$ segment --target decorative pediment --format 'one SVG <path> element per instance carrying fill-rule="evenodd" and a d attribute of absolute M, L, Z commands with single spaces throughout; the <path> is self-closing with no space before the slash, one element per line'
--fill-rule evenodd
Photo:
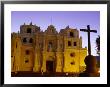
<path fill-rule="evenodd" d="M 46 31 L 45 30 L 46 34 L 57 34 L 56 28 L 52 25 L 51 25 L 49 26 L 48 27 Z"/>

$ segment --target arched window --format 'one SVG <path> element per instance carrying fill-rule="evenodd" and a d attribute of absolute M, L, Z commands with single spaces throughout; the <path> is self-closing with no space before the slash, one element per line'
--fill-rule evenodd
<path fill-rule="evenodd" d="M 74 36 L 73 32 L 70 32 L 70 37 L 74 37 Z"/>
<path fill-rule="evenodd" d="M 26 38 L 23 38 L 23 42 L 27 42 Z"/>
<path fill-rule="evenodd" d="M 29 55 L 29 50 L 27 50 L 25 51 L 26 55 Z"/>
<path fill-rule="evenodd" d="M 73 61 L 72 60 L 71 65 L 75 65 L 75 61 Z"/>
<path fill-rule="evenodd" d="M 27 59 L 26 58 L 25 63 L 28 63 L 30 61 Z"/>
<path fill-rule="evenodd" d="M 29 43 L 32 43 L 33 41 L 32 37 L 31 39 L 30 37 Z"/>
<path fill-rule="evenodd" d="M 31 33 L 31 28 L 27 28 L 27 33 Z"/>
<path fill-rule="evenodd" d="M 77 46 L 77 44 L 78 43 L 74 42 L 74 46 Z"/>
<path fill-rule="evenodd" d="M 68 46 L 71 46 L 71 41 L 68 41 Z"/>

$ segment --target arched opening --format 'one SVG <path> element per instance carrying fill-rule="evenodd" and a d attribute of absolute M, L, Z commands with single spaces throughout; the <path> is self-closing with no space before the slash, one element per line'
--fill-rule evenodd
<path fill-rule="evenodd" d="M 31 33 L 31 28 L 27 28 L 27 33 Z"/>
<path fill-rule="evenodd" d="M 55 72 L 55 61 L 53 57 L 49 57 L 49 58 L 46 62 L 46 72 L 51 74 Z"/>
<path fill-rule="evenodd" d="M 29 53 L 29 50 L 27 50 L 25 51 L 26 55 L 29 55 L 30 51 Z"/>
<path fill-rule="evenodd" d="M 26 58 L 25 63 L 29 63 L 29 60 L 27 59 Z"/>
<path fill-rule="evenodd" d="M 71 41 L 68 41 L 68 46 L 71 46 Z"/>
<path fill-rule="evenodd" d="M 74 33 L 72 32 L 70 32 L 70 37 L 74 37 Z"/>
<path fill-rule="evenodd" d="M 29 43 L 32 43 L 33 41 L 32 37 L 31 39 L 30 37 Z"/>
<path fill-rule="evenodd" d="M 74 46 L 77 46 L 77 44 L 78 43 L 74 42 Z"/>
<path fill-rule="evenodd" d="M 27 42 L 26 38 L 23 38 L 23 41 L 24 43 Z"/>

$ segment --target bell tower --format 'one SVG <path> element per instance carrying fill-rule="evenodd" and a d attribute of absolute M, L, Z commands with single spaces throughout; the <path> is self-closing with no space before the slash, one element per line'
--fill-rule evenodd
<path fill-rule="evenodd" d="M 79 37 L 79 33 L 77 29 L 73 29 L 68 26 L 64 29 L 64 72 L 79 72 L 79 68 L 80 64 L 79 66 L 80 62 L 79 64 L 80 58 L 79 60 L 80 50 L 79 52 L 81 45 L 80 47 L 81 44 L 80 43 L 81 41 Z"/>
<path fill-rule="evenodd" d="M 21 54 L 22 69 L 20 70 L 25 71 L 32 71 L 33 69 L 34 64 L 35 52 L 35 48 L 34 50 L 35 46 L 35 33 L 38 31 L 40 31 L 40 28 L 32 24 L 32 22 L 28 25 L 27 26 L 24 22 L 24 25 L 21 25 L 20 28 L 20 36 L 22 44 L 21 51 L 22 51 Z"/>

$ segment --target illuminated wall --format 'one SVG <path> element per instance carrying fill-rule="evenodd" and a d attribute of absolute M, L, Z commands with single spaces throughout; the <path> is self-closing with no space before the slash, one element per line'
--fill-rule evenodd
<path fill-rule="evenodd" d="M 12 52 L 11 57 L 12 55 L 12 71 L 26 71 L 43 72 L 48 72 L 50 67 L 53 72 L 79 72 L 81 66 L 85 66 L 84 60 L 86 55 L 87 55 L 87 48 L 82 48 L 82 39 L 83 38 L 79 37 L 79 31 L 76 29 L 69 28 L 69 26 L 63 29 L 58 33 L 53 25 L 48 26 L 47 30 L 44 31 L 44 32 L 39 29 L 41 28 L 35 25 L 31 25 L 33 24 L 31 22 L 30 25 L 25 25 L 25 24 L 20 26 L 20 33 L 13 33 L 12 36 L 13 36 L 11 40 L 12 40 L 12 49 L 11 47 Z M 17 43 L 17 47 L 16 49 L 16 45 Z M 49 64 L 50 62 L 51 66 Z"/>

